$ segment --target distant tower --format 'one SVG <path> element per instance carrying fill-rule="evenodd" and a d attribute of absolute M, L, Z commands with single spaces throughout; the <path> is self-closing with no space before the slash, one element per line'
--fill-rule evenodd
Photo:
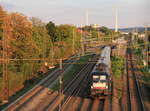
<path fill-rule="evenodd" d="M 115 21 L 115 32 L 118 32 L 118 8 L 116 8 L 116 12 Z"/>
<path fill-rule="evenodd" d="M 89 17 L 88 19 L 89 15 L 88 9 L 86 9 L 86 25 L 88 26 L 89 25 L 88 21 Z"/>

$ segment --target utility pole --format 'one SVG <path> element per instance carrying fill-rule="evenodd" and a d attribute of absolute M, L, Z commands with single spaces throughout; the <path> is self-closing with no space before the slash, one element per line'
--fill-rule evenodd
<path fill-rule="evenodd" d="M 7 44 L 8 46 L 7 41 L 8 31 L 10 31 L 10 27 L 7 27 L 9 24 L 8 20 L 5 18 L 4 22 L 3 26 L 4 24 L 3 29 L 3 103 L 7 103 L 8 102 L 9 92 L 9 86 L 8 71 L 7 67 L 8 61 L 8 57 Z"/>
<path fill-rule="evenodd" d="M 52 60 L 52 64 L 51 64 L 53 68 L 54 64 L 54 43 L 52 41 L 52 48 L 51 52 Z"/>
<path fill-rule="evenodd" d="M 148 27 L 146 23 L 145 26 L 145 58 L 148 66 L 148 60 L 149 62 L 148 57 L 148 42 L 149 44 L 148 40 L 147 27 Z"/>
<path fill-rule="evenodd" d="M 136 28 L 136 39 L 135 37 L 136 41 L 135 39 L 135 44 L 138 45 L 138 28 Z"/>
<path fill-rule="evenodd" d="M 84 50 L 83 39 L 83 35 L 82 24 L 81 27 L 81 40 L 80 38 L 81 46 L 81 51 L 82 49 L 81 54 L 82 55 L 84 55 Z"/>
<path fill-rule="evenodd" d="M 93 46 L 92 35 L 91 29 L 90 28 L 90 42 Z"/>
<path fill-rule="evenodd" d="M 99 39 L 99 26 L 97 29 L 98 32 L 97 33 L 97 42 Z"/>
<path fill-rule="evenodd" d="M 75 29 L 73 29 L 73 39 L 72 43 L 73 41 L 72 46 L 72 52 L 74 55 L 75 51 Z"/>
<path fill-rule="evenodd" d="M 115 32 L 118 32 L 118 8 L 116 8 L 116 12 L 115 19 Z"/>
<path fill-rule="evenodd" d="M 61 103 L 62 99 L 63 91 L 63 86 L 62 88 L 63 84 L 63 70 L 62 59 L 60 59 L 60 64 L 59 62 L 60 66 L 60 70 L 59 83 L 60 87 L 59 88 L 59 96 L 60 100 L 59 107 L 59 111 L 61 111 L 62 107 L 62 101 Z"/>
<path fill-rule="evenodd" d="M 113 32 L 111 32 L 111 41 L 110 41 L 112 45 L 113 39 Z"/>

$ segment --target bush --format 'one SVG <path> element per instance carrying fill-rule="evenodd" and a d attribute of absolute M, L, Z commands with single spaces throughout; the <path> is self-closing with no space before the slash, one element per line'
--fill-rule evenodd
<path fill-rule="evenodd" d="M 120 77 L 123 71 L 124 67 L 124 58 L 120 56 L 113 56 L 112 59 L 112 71 L 114 76 L 118 78 Z"/>
<path fill-rule="evenodd" d="M 142 71 L 143 73 L 142 77 L 145 82 L 145 85 L 148 89 L 150 92 L 150 75 L 149 70 L 148 72 L 149 67 L 145 67 L 141 69 L 141 73 Z"/>

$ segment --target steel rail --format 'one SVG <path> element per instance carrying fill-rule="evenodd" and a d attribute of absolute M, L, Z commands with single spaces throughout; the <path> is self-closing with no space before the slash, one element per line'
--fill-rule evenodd
<path fill-rule="evenodd" d="M 88 75 L 90 71 L 86 70 L 88 71 L 84 72 L 85 74 L 86 75 L 82 77 L 82 78 L 74 90 L 73 90 L 71 95 L 75 95 L 74 96 L 78 95 L 82 88 L 82 84 L 80 87 L 80 84 L 86 82 L 86 81 L 88 77 Z M 70 103 L 69 102 L 72 98 L 72 96 L 69 96 L 65 102 L 64 102 L 62 106 L 63 108 L 66 104 Z M 75 90 L 78 89 L 79 88 L 79 90 Z M 87 80 L 87 82 L 88 82 L 88 81 Z"/>
<path fill-rule="evenodd" d="M 63 93 L 65 93 L 69 90 L 71 86 L 74 82 L 75 81 L 78 79 L 81 74 L 82 70 L 83 72 L 87 67 L 89 64 L 86 64 L 80 71 L 80 72 L 78 72 L 76 76 L 75 76 L 71 82 L 70 81 L 68 85 L 67 83 L 67 85 L 63 91 Z M 46 107 L 45 107 L 43 111 L 45 111 L 49 109 L 50 108 L 51 108 L 52 103 L 51 103 Z M 60 96 L 59 96 L 57 97 L 52 101 L 55 101 L 55 103 Z"/>
<path fill-rule="evenodd" d="M 137 76 L 133 70 L 134 69 L 133 62 L 134 61 L 130 61 L 133 75 L 135 81 L 135 85 L 137 90 L 138 98 L 139 96 L 139 101 L 141 105 L 141 110 L 144 111 L 145 111 L 145 108 L 142 98 L 141 94 L 142 96 L 141 92 L 137 78 Z M 132 59 L 132 54 L 130 54 L 130 59 Z"/>

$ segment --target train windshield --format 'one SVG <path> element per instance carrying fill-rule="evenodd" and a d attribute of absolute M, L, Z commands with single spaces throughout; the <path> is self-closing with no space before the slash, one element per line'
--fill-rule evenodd
<path fill-rule="evenodd" d="M 107 78 L 106 77 L 105 75 L 101 75 L 99 76 L 97 75 L 93 75 L 93 82 L 98 82 L 105 83 Z"/>
<path fill-rule="evenodd" d="M 100 78 L 99 76 L 93 75 L 93 82 L 99 82 Z"/>

